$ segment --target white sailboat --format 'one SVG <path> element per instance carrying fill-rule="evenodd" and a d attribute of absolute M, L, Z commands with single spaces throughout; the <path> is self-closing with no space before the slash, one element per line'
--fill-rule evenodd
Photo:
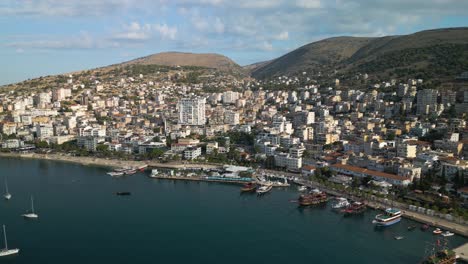
<path fill-rule="evenodd" d="M 31 211 L 28 213 L 22 215 L 23 217 L 33 219 L 38 218 L 38 216 L 34 211 L 34 207 L 33 198 L 31 195 Z"/>
<path fill-rule="evenodd" d="M 8 186 L 6 178 L 5 179 L 5 194 L 3 195 L 6 200 L 10 200 L 12 197 L 13 196 L 9 193 L 8 189 Z"/>
<path fill-rule="evenodd" d="M 16 254 L 19 252 L 19 249 L 15 248 L 16 249 L 8 249 L 7 238 L 6 234 L 6 230 L 5 225 L 3 225 L 3 229 L 4 239 L 5 248 L 4 249 L 0 249 L 0 257 L 2 256 L 6 256 Z"/>

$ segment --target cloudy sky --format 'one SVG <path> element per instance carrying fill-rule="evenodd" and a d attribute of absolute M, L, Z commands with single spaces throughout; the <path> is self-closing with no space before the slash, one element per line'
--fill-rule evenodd
<path fill-rule="evenodd" d="M 112 64 L 163 51 L 212 52 L 224 54 L 242 65 L 274 58 L 307 43 L 329 37 L 342 35 L 357 36 L 379 36 L 393 34 L 406 34 L 430 28 L 468 26 L 468 0 L 137 0 L 0 0 L 0 85 L 43 75 L 60 73 Z"/>

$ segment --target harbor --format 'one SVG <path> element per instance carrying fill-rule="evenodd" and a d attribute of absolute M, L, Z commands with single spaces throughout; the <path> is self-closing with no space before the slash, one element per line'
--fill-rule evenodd
<path fill-rule="evenodd" d="M 265 195 L 258 195 L 254 192 L 241 193 L 241 186 L 236 184 L 216 184 L 200 181 L 154 179 L 149 177 L 149 170 L 124 177 L 112 177 L 106 174 L 110 169 L 61 162 L 26 159 L 0 159 L 2 170 L 8 177 L 8 188 L 12 196 L 10 200 L 1 202 L 2 221 L 7 227 L 9 248 L 20 248 L 20 254 L 4 260 L 8 264 L 51 263 L 95 263 L 100 262 L 131 263 L 148 263 L 156 258 L 163 262 L 189 262 L 193 257 L 205 263 L 219 262 L 219 258 L 213 256 L 212 251 L 220 252 L 225 256 L 222 260 L 226 264 L 237 263 L 248 258 L 250 263 L 276 263 L 301 262 L 305 259 L 312 259 L 317 263 L 372 263 L 377 259 L 383 264 L 406 263 L 418 263 L 424 256 L 426 243 L 438 237 L 432 234 L 432 229 L 424 232 L 417 228 L 410 232 L 408 228 L 419 224 L 405 217 L 398 223 L 379 230 L 371 222 L 379 212 L 371 209 L 354 216 L 346 217 L 338 210 L 332 208 L 334 200 L 319 206 L 302 207 L 288 201 L 297 199 L 300 194 L 297 187 L 274 188 Z M 40 217 L 37 221 L 23 219 L 21 215 L 31 207 L 30 195 L 34 195 L 34 209 Z M 468 241 L 463 237 L 455 235 L 449 238 L 451 248 L 457 248 Z M 56 253 L 54 259 L 50 259 L 51 247 Z M 203 237 L 204 246 L 200 247 L 200 237 Z M 256 247 L 257 251 L 243 250 Z M 394 237 L 405 237 L 399 241 Z M 258 254 L 259 250 L 269 254 Z M 353 236 L 353 244 L 348 241 Z M 116 251 L 123 253 L 115 256 Z M 367 253 L 361 253 L 364 247 Z M 337 255 L 337 249 L 343 254 Z M 384 250 L 391 247 L 392 251 Z"/>

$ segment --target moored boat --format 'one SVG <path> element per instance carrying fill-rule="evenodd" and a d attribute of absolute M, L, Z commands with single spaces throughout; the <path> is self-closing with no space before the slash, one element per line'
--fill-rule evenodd
<path fill-rule="evenodd" d="M 8 249 L 8 245 L 7 241 L 6 230 L 5 225 L 3 225 L 3 229 L 4 239 L 5 248 L 1 249 L 0 250 L 0 257 L 5 256 L 13 255 L 18 253 L 19 251 L 20 250 L 16 248 L 12 249 Z"/>
<path fill-rule="evenodd" d="M 440 228 L 436 228 L 433 232 L 434 235 L 439 235 L 443 233 L 443 232 Z"/>
<path fill-rule="evenodd" d="M 363 213 L 366 209 L 367 207 L 364 203 L 358 202 L 353 202 L 351 205 L 341 211 L 346 216 L 352 215 L 359 214 Z"/>
<path fill-rule="evenodd" d="M 332 206 L 333 209 L 339 209 L 348 207 L 350 205 L 349 201 L 345 198 L 341 197 L 337 197 L 339 198 L 336 198 L 336 201 Z"/>
<path fill-rule="evenodd" d="M 256 190 L 257 194 L 260 195 L 267 193 L 270 191 L 271 191 L 272 187 L 272 185 L 264 185 L 262 186 L 261 186 L 257 189 Z"/>
<path fill-rule="evenodd" d="M 123 192 L 117 192 L 114 194 L 121 196 L 127 196 L 131 195 L 131 192 L 125 191 Z"/>
<path fill-rule="evenodd" d="M 306 206 L 322 204 L 327 202 L 328 200 L 326 193 L 317 190 L 308 194 L 304 194 L 302 195 L 298 198 L 298 202 L 300 206 Z"/>
<path fill-rule="evenodd" d="M 298 187 L 298 189 L 299 192 L 303 192 L 307 191 L 308 188 L 305 186 L 302 186 Z"/>
<path fill-rule="evenodd" d="M 144 164 L 146 165 L 144 165 L 137 167 L 137 170 L 141 172 L 144 172 L 148 166 L 149 165 Z"/>
<path fill-rule="evenodd" d="M 107 174 L 113 177 L 116 177 L 124 175 L 124 172 L 119 172 L 113 171 L 115 172 L 108 172 Z"/>
<path fill-rule="evenodd" d="M 159 173 L 160 172 L 156 169 L 153 169 L 151 172 L 150 176 L 148 177 L 154 178 L 158 177 Z"/>
<path fill-rule="evenodd" d="M 409 231 L 411 231 L 415 229 L 417 227 L 414 225 L 410 225 L 412 226 L 408 226 L 407 229 Z"/>
<path fill-rule="evenodd" d="M 241 188 L 241 192 L 253 192 L 255 191 L 257 186 L 256 185 L 256 184 L 251 182 L 246 184 Z"/>
<path fill-rule="evenodd" d="M 447 232 L 443 232 L 441 235 L 445 237 L 449 237 L 454 235 L 455 234 L 449 231 L 445 231 Z"/>
<path fill-rule="evenodd" d="M 401 221 L 402 212 L 399 210 L 395 208 L 386 208 L 385 213 L 376 215 L 375 218 L 372 223 L 378 226 L 389 226 L 397 223 Z"/>
<path fill-rule="evenodd" d="M 430 228 L 430 226 L 426 224 L 425 224 L 420 227 L 421 231 L 425 231 Z"/>
<path fill-rule="evenodd" d="M 420 263 L 425 264 L 455 264 L 457 258 L 456 253 L 448 248 L 448 241 L 445 239 L 437 239 L 435 243 L 431 244 L 429 244 L 430 248 L 426 248 L 426 252 L 429 252 L 428 256 Z"/>

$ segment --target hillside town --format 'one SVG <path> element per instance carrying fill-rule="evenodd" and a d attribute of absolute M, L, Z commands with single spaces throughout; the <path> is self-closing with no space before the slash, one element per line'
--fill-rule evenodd
<path fill-rule="evenodd" d="M 324 179 L 346 185 L 373 185 L 373 189 L 386 196 L 390 187 L 423 191 L 448 202 L 453 196 L 468 205 L 468 160 L 468 128 L 466 123 L 468 110 L 468 84 L 463 78 L 440 89 L 428 89 L 423 79 L 409 79 L 404 82 L 393 80 L 376 82 L 368 80 L 367 74 L 357 75 L 360 85 L 341 85 L 339 78 L 327 85 L 318 83 L 312 75 L 305 72 L 295 77 L 282 76 L 266 81 L 209 75 L 194 77 L 192 82 L 179 82 L 174 76 L 187 80 L 192 73 L 189 69 L 179 68 L 173 77 L 164 74 L 102 75 L 90 73 L 76 78 L 73 74 L 62 76 L 63 82 L 40 90 L 31 88 L 28 92 L 13 90 L 0 93 L 0 124 L 2 152 L 56 152 L 76 156 L 92 156 L 123 159 L 154 160 L 160 162 L 176 161 L 216 163 L 225 163 L 286 171 L 314 179 Z"/>

